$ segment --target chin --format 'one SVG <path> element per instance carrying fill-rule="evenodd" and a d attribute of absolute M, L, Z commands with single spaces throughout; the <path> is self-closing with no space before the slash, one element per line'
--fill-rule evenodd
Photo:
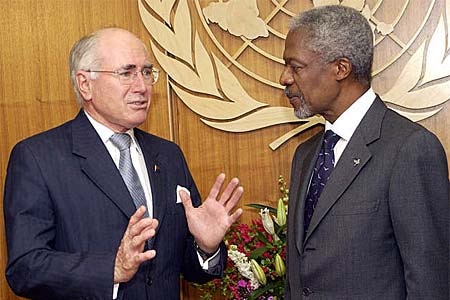
<path fill-rule="evenodd" d="M 294 109 L 294 113 L 297 118 L 301 119 L 305 119 L 310 117 L 314 115 L 314 114 L 307 110 L 303 109 Z"/>
<path fill-rule="evenodd" d="M 143 118 L 138 118 L 128 119 L 128 126 L 126 127 L 133 128 L 137 127 L 141 125 L 146 121 L 146 117 L 141 117 Z"/>

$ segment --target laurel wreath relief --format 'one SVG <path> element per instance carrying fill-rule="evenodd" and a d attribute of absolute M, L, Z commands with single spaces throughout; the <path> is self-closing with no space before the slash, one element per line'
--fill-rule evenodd
<path fill-rule="evenodd" d="M 214 128 L 230 132 L 245 132 L 285 123 L 302 123 L 297 127 L 270 143 L 269 147 L 274 151 L 292 137 L 318 124 L 324 124 L 324 118 L 317 116 L 299 120 L 293 113 L 293 109 L 289 107 L 272 107 L 253 98 L 248 94 L 231 71 L 212 53 L 208 53 L 199 37 L 198 32 L 192 29 L 192 22 L 187 0 L 179 0 L 175 8 L 176 0 L 138 0 L 141 19 L 152 38 L 150 42 L 153 53 L 160 66 L 170 75 L 168 81 L 170 86 L 181 100 L 193 111 L 201 116 L 201 121 Z M 450 81 L 440 80 L 450 75 L 450 59 L 446 54 L 449 49 L 446 42 L 450 28 L 442 13 L 438 25 L 429 41 L 425 41 L 410 58 L 393 87 L 382 96 L 388 106 L 414 121 L 422 120 L 439 112 L 450 97 Z M 445 13 L 450 17 L 450 3 L 446 0 Z"/>

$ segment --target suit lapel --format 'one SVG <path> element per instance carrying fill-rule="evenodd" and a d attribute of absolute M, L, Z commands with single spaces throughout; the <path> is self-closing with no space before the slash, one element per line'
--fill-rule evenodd
<path fill-rule="evenodd" d="M 159 223 L 157 230 L 160 228 L 165 215 L 166 208 L 167 190 L 165 187 L 165 180 L 167 169 L 160 158 L 160 154 L 157 145 L 153 144 L 152 143 L 150 138 L 145 138 L 143 132 L 135 128 L 135 134 L 144 156 L 151 187 L 153 214 L 153 218 L 158 219 Z M 149 246 L 151 247 L 155 241 L 151 238 Z"/>
<path fill-rule="evenodd" d="M 354 179 L 370 158 L 371 154 L 364 139 L 355 132 L 341 157 L 338 162 L 327 183 L 318 201 L 310 223 L 308 233 L 305 239 L 305 243 L 327 213 L 348 187 Z M 355 159 L 358 163 L 354 163 Z"/>
<path fill-rule="evenodd" d="M 312 138 L 317 141 L 311 140 L 313 146 L 311 146 L 308 152 L 307 152 L 302 160 L 302 164 L 298 165 L 294 171 L 294 174 L 299 174 L 300 178 L 292 182 L 297 185 L 292 186 L 291 193 L 294 192 L 292 195 L 292 199 L 298 199 L 294 208 L 295 214 L 296 215 L 294 227 L 296 240 L 296 246 L 299 253 L 303 253 L 304 227 L 304 218 L 305 200 L 307 193 L 308 188 L 311 175 L 313 171 L 316 159 L 322 142 L 321 135 L 321 133 Z"/>
<path fill-rule="evenodd" d="M 377 97 L 371 107 L 368 111 L 355 131 L 339 160 L 324 189 L 319 199 L 310 223 L 308 233 L 304 240 L 305 244 L 328 212 L 336 202 L 347 189 L 365 165 L 370 159 L 372 155 L 368 145 L 375 141 L 380 137 L 380 133 L 382 120 L 386 111 L 386 107 L 380 98 Z M 304 202 L 304 196 L 302 201 Z"/>
<path fill-rule="evenodd" d="M 73 154 L 82 158 L 80 165 L 82 170 L 86 175 L 107 197 L 113 201 L 120 210 L 129 218 L 134 213 L 135 209 L 132 199 L 111 157 L 103 143 L 84 113 L 81 111 L 74 120 L 72 124 L 72 132 Z"/>

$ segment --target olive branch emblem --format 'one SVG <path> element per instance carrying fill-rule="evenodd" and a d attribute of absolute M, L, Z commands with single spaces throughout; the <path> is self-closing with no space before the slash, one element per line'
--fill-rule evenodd
<path fill-rule="evenodd" d="M 154 55 L 160 65 L 169 75 L 169 85 L 177 95 L 192 111 L 201 116 L 201 121 L 211 127 L 228 132 L 245 132 L 285 123 L 300 123 L 300 125 L 271 142 L 269 146 L 274 151 L 292 137 L 318 124 L 324 124 L 324 119 L 319 116 L 302 119 L 297 118 L 290 107 L 272 107 L 251 97 L 245 90 L 231 71 L 213 53 L 209 53 L 200 39 L 197 30 L 193 30 L 190 10 L 186 0 L 179 0 L 175 7 L 176 0 L 138 0 L 140 15 L 144 25 L 152 37 L 150 43 Z M 450 26 L 442 15 L 439 23 L 426 48 L 427 40 L 423 43 L 408 61 L 394 86 L 382 96 L 391 108 L 415 121 L 425 119 L 439 112 L 450 97 L 450 81 L 442 80 L 450 74 L 450 60 L 447 55 L 449 41 L 445 42 L 448 37 Z M 450 10 L 448 2 L 446 8 L 446 15 L 449 16 Z"/>
<path fill-rule="evenodd" d="M 446 0 L 445 11 L 448 20 L 445 22 L 443 13 L 441 15 L 437 27 L 429 40 L 422 43 L 406 64 L 398 79 L 390 90 L 384 94 L 382 96 L 386 103 L 393 109 L 414 121 L 419 121 L 432 116 L 439 112 L 450 97 L 450 81 L 444 79 L 450 75 L 450 56 L 446 55 L 449 49 L 450 41 L 448 40 L 450 29 L 450 2 Z"/>

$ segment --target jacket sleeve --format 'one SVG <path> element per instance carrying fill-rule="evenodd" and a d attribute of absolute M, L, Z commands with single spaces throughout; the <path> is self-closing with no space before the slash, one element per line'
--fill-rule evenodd
<path fill-rule="evenodd" d="M 212 267 L 207 270 L 203 269 L 198 258 L 197 251 L 195 247 L 193 236 L 189 234 L 185 244 L 186 245 L 184 261 L 182 269 L 182 273 L 185 279 L 192 282 L 201 283 L 205 283 L 213 279 L 222 277 L 226 265 L 227 257 L 227 249 L 223 241 L 220 245 L 219 261 Z M 180 153 L 182 162 L 183 162 L 184 176 L 190 190 L 193 206 L 197 207 L 201 205 L 202 200 L 183 154 L 178 147 Z"/>
<path fill-rule="evenodd" d="M 59 215 L 52 198 L 52 192 L 48 187 L 45 176 L 40 165 L 40 159 L 33 153 L 31 145 L 24 143 L 19 143 L 13 150 L 10 157 L 6 178 L 4 198 L 4 213 L 8 254 L 8 260 L 6 270 L 6 278 L 13 291 L 20 296 L 36 299 L 64 298 L 66 299 L 80 297 L 88 295 L 104 299 L 112 298 L 115 253 L 71 253 L 54 250 L 54 243 L 57 232 L 56 220 L 65 216 Z"/>
<path fill-rule="evenodd" d="M 394 233 L 403 260 L 408 299 L 447 299 L 449 287 L 449 197 L 448 167 L 445 153 L 439 141 L 432 133 L 424 131 L 416 131 L 405 142 L 398 154 L 391 179 L 389 194 L 389 202 Z"/>

